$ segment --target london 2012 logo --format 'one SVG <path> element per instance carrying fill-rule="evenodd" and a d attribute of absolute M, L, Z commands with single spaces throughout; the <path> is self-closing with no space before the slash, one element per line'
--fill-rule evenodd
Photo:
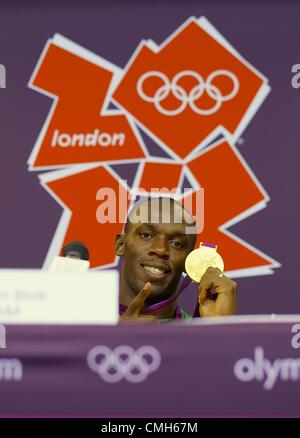
<path fill-rule="evenodd" d="M 118 262 L 113 249 L 114 236 L 121 231 L 131 203 L 141 194 L 171 194 L 184 204 L 196 205 L 200 189 L 205 191 L 205 224 L 201 223 L 201 240 L 217 242 L 226 261 L 226 270 L 232 277 L 263 274 L 269 274 L 279 263 L 229 230 L 231 226 L 266 207 L 270 198 L 239 150 L 242 134 L 270 91 L 269 80 L 246 60 L 205 17 L 190 17 L 164 41 L 159 44 L 152 40 L 142 40 L 125 66 L 120 67 L 57 33 L 48 40 L 30 79 L 29 87 L 53 100 L 51 108 L 27 162 L 30 171 L 49 171 L 39 176 L 41 184 L 61 206 L 63 213 L 45 259 L 45 267 L 68 240 L 82 240 L 89 246 L 92 268 L 116 266 Z M 101 236 L 101 244 L 105 251 L 99 251 L 97 236 Z M 204 212 L 194 211 L 197 223 Z"/>

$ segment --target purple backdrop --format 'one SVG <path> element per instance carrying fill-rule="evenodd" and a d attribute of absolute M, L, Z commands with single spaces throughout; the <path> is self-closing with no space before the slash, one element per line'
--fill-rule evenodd
<path fill-rule="evenodd" d="M 0 226 L 1 240 L 0 267 L 41 267 L 62 211 L 58 205 L 38 183 L 37 173 L 28 173 L 26 162 L 51 105 L 50 99 L 27 88 L 27 83 L 47 39 L 57 32 L 102 56 L 119 66 L 123 67 L 142 38 L 151 38 L 159 44 L 185 20 L 192 15 L 205 15 L 244 57 L 269 78 L 272 91 L 242 136 L 245 142 L 238 148 L 271 197 L 267 208 L 233 227 L 231 231 L 280 262 L 282 266 L 271 276 L 240 279 L 239 313 L 300 313 L 300 297 L 298 291 L 299 250 L 297 245 L 299 217 L 299 177 L 298 166 L 300 153 L 297 145 L 299 134 L 298 110 L 300 105 L 300 92 L 291 86 L 291 66 L 299 61 L 300 20 L 300 5 L 293 1 L 191 1 L 123 1 L 114 1 L 56 2 L 39 4 L 33 1 L 25 6 L 20 2 L 0 2 L 0 63 L 5 65 L 7 70 L 7 89 L 0 89 L 0 124 L 1 170 L 0 174 L 1 218 Z M 190 292 L 183 299 L 185 307 L 190 311 L 194 304 L 195 294 Z"/>

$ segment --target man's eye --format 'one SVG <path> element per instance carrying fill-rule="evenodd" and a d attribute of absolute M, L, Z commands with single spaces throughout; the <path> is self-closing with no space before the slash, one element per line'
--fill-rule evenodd
<path fill-rule="evenodd" d="M 152 234 L 148 232 L 141 232 L 140 235 L 141 238 L 145 240 L 149 240 L 152 236 Z"/>
<path fill-rule="evenodd" d="M 178 241 L 172 241 L 171 243 L 173 247 L 178 248 L 184 247 L 183 246 L 182 242 Z"/>

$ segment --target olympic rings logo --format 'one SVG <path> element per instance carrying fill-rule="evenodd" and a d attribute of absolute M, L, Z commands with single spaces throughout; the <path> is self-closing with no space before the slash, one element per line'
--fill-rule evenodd
<path fill-rule="evenodd" d="M 161 356 L 157 349 L 151 346 L 142 346 L 135 351 L 132 347 L 124 345 L 119 346 L 112 350 L 108 347 L 103 345 L 99 345 L 90 350 L 87 357 L 87 362 L 90 369 L 98 374 L 105 381 L 109 383 L 115 383 L 121 381 L 123 378 L 132 383 L 139 383 L 145 380 L 149 374 L 157 370 L 161 363 Z"/>
<path fill-rule="evenodd" d="M 207 116 L 216 113 L 220 108 L 223 102 L 233 99 L 237 94 L 239 90 L 239 82 L 236 76 L 230 71 L 223 69 L 219 69 L 209 74 L 205 82 L 200 73 L 190 70 L 185 70 L 176 74 L 171 81 L 168 78 L 165 74 L 159 71 L 150 71 L 145 73 L 138 79 L 137 86 L 137 93 L 145 102 L 153 103 L 157 111 L 166 116 L 175 116 L 181 114 L 189 104 L 190 109 L 200 116 Z M 211 82 L 220 76 L 227 76 L 232 82 L 232 90 L 224 96 L 218 87 Z M 163 83 L 152 96 L 146 94 L 143 89 L 145 81 L 155 77 L 161 79 Z M 196 101 L 200 99 L 204 93 L 205 90 L 209 97 L 216 102 L 211 108 L 203 109 L 196 105 Z M 197 80 L 198 84 L 191 89 L 188 94 L 182 86 L 178 85 L 179 80 L 186 77 L 191 77 Z M 163 107 L 162 103 L 171 93 L 180 103 L 178 108 L 171 110 Z"/>

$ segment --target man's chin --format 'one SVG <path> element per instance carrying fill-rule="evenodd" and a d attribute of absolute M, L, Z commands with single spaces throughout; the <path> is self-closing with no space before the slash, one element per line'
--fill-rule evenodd
<path fill-rule="evenodd" d="M 174 291 L 167 291 L 166 288 L 161 288 L 160 285 L 158 285 L 152 284 L 153 289 L 150 295 L 147 299 L 146 302 L 147 305 L 155 304 L 159 302 L 163 301 L 169 298 L 174 294 Z"/>

